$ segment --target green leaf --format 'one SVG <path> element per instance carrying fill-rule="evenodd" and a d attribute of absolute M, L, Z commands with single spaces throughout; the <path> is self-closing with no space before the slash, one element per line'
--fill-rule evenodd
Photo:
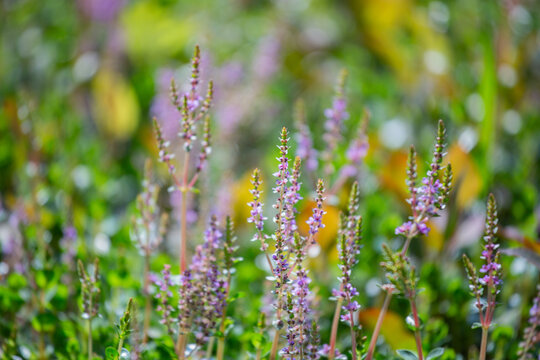
<path fill-rule="evenodd" d="M 417 360 L 418 358 L 416 354 L 409 350 L 401 349 L 396 351 L 396 352 L 400 358 L 407 360 Z"/>
<path fill-rule="evenodd" d="M 69 338 L 69 339 L 66 346 L 66 350 L 68 353 L 69 354 L 75 354 L 79 353 L 80 349 L 79 341 L 78 341 L 74 338 Z"/>
<path fill-rule="evenodd" d="M 31 323 L 34 329 L 39 332 L 52 332 L 56 328 L 58 320 L 54 314 L 49 311 L 45 311 L 47 312 L 40 313 L 32 319 Z"/>
<path fill-rule="evenodd" d="M 232 293 L 229 297 L 229 303 L 233 303 L 232 302 L 237 300 L 246 296 L 245 292 L 239 291 L 240 292 Z"/>
<path fill-rule="evenodd" d="M 475 329 L 480 328 L 482 327 L 481 323 L 477 322 L 475 322 L 471 325 L 471 329 Z"/>
<path fill-rule="evenodd" d="M 263 335 L 259 333 L 253 333 L 250 340 L 251 340 L 251 343 L 255 349 L 259 349 L 261 348 L 263 344 L 265 339 Z"/>
<path fill-rule="evenodd" d="M 105 356 L 106 360 L 114 360 L 119 356 L 118 352 L 115 348 L 111 347 L 107 347 L 105 351 Z"/>
<path fill-rule="evenodd" d="M 439 347 L 430 351 L 426 358 L 426 360 L 431 360 L 436 359 L 440 357 L 444 354 L 445 350 L 444 348 Z"/>
<path fill-rule="evenodd" d="M 23 275 L 16 273 L 11 273 L 7 279 L 8 285 L 11 289 L 17 290 L 23 288 L 27 285 L 27 281 L 25 277 Z"/>

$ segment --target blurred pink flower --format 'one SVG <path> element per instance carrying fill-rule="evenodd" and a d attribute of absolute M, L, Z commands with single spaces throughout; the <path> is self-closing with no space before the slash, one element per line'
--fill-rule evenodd
<path fill-rule="evenodd" d="M 114 20 L 123 7 L 125 6 L 126 2 L 125 0 L 79 0 L 79 5 L 85 15 L 95 21 L 104 22 L 108 22 Z"/>
<path fill-rule="evenodd" d="M 174 77 L 174 73 L 172 69 L 165 68 L 158 70 L 156 82 L 156 91 L 157 93 L 152 102 L 150 112 L 152 117 L 156 117 L 156 118 L 163 130 L 163 136 L 166 141 L 171 141 L 176 138 L 180 125 L 180 114 L 173 104 L 170 98 L 170 87 L 171 81 Z"/>

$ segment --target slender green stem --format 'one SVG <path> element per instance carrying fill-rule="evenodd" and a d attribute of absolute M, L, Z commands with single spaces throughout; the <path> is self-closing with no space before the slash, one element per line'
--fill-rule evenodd
<path fill-rule="evenodd" d="M 88 360 L 92 360 L 93 352 L 92 345 L 92 314 L 91 314 L 93 306 L 92 305 L 92 296 L 90 296 L 88 310 L 89 308 L 88 327 L 88 341 L 87 345 L 88 349 Z"/>
<path fill-rule="evenodd" d="M 92 345 L 93 347 L 92 340 L 92 321 L 91 316 L 88 320 L 88 360 L 92 360 L 93 352 Z"/>
<path fill-rule="evenodd" d="M 39 352 L 40 360 L 44 360 L 46 359 L 45 346 L 45 341 L 44 334 L 42 330 L 40 330 L 39 333 Z M 40 290 L 39 295 L 39 300 L 38 298 L 39 304 L 39 312 L 42 313 L 44 312 L 44 305 L 43 307 L 44 301 L 44 295 L 45 295 L 43 290 Z"/>
<path fill-rule="evenodd" d="M 217 356 L 217 360 L 223 360 L 224 356 L 225 344 L 225 339 L 224 335 L 218 339 Z M 222 326 L 223 328 L 225 327 L 223 326 Z"/>
<path fill-rule="evenodd" d="M 261 360 L 262 346 L 259 345 L 259 346 L 256 353 L 256 360 Z M 260 331 L 261 335 L 263 334 L 262 330 Z"/>
<path fill-rule="evenodd" d="M 118 357 L 119 358 L 120 358 L 121 352 L 123 347 L 124 339 L 125 338 L 121 337 L 120 336 L 117 349 Z"/>
<path fill-rule="evenodd" d="M 214 345 L 215 341 L 215 336 L 211 337 L 209 342 L 207 346 L 207 349 L 205 357 L 206 360 L 210 360 L 212 355 Z"/>
<path fill-rule="evenodd" d="M 45 348 L 45 342 L 44 338 L 43 333 L 41 330 L 39 333 L 39 352 L 40 360 L 44 360 L 46 359 Z"/>
<path fill-rule="evenodd" d="M 223 360 L 224 356 L 225 342 L 225 336 L 226 318 L 226 314 L 227 308 L 226 306 L 223 312 L 223 316 L 220 328 L 220 335 L 218 339 L 217 356 L 217 360 Z M 230 279 L 229 282 L 230 284 Z"/>

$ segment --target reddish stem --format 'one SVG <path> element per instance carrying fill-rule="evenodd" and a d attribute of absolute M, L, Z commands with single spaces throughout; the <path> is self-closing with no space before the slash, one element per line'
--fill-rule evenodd
<path fill-rule="evenodd" d="M 413 315 L 415 326 L 415 337 L 418 355 L 418 360 L 423 360 L 423 355 L 421 338 L 420 329 L 420 323 L 418 315 L 418 313 L 415 300 L 411 296 L 410 300 L 411 310 Z"/>
<path fill-rule="evenodd" d="M 389 305 L 392 297 L 392 291 L 388 290 L 385 298 L 383 306 L 381 310 L 371 339 L 366 358 L 366 360 L 372 360 L 378 336 L 380 332 L 382 325 L 383 320 L 388 310 Z"/>
<path fill-rule="evenodd" d="M 338 328 L 340 315 L 341 311 L 342 298 L 339 298 L 337 301 L 332 325 L 330 341 L 330 348 L 328 356 L 328 360 L 333 360 L 333 359 L 335 355 L 335 348 Z M 341 291 L 343 291 L 343 285 L 340 290 Z"/>
<path fill-rule="evenodd" d="M 150 323 L 151 309 L 151 297 L 149 289 L 150 283 L 150 279 L 149 275 L 150 269 L 150 256 L 148 248 L 147 248 L 145 256 L 144 279 L 144 285 L 143 290 L 145 297 L 146 304 L 145 305 L 144 321 L 143 328 L 143 339 L 142 344 L 145 345 L 148 339 L 148 331 Z"/>

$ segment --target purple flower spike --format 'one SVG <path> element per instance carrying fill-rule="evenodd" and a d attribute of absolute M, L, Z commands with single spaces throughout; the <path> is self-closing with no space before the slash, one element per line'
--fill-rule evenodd
<path fill-rule="evenodd" d="M 322 216 L 327 213 L 323 209 L 323 203 L 325 199 L 324 194 L 325 189 L 323 180 L 319 179 L 317 186 L 317 192 L 316 205 L 313 209 L 313 213 L 311 217 L 307 220 L 307 224 L 308 224 L 310 228 L 309 232 L 312 245 L 316 241 L 314 239 L 320 228 L 324 228 L 325 225 L 322 222 Z"/>
<path fill-rule="evenodd" d="M 172 161 L 176 155 L 169 153 L 168 149 L 170 145 L 170 142 L 164 140 L 161 127 L 156 118 L 153 119 L 154 128 L 156 135 L 158 143 L 159 157 L 159 161 L 165 163 L 167 166 L 170 174 L 174 174 L 175 170 L 175 166 Z"/>
<path fill-rule="evenodd" d="M 518 352 L 519 360 L 534 360 L 533 356 L 535 345 L 540 344 L 540 284 L 537 288 L 537 294 L 533 301 L 533 304 L 529 312 L 528 326 L 524 329 L 523 340 L 519 343 Z"/>
<path fill-rule="evenodd" d="M 160 211 L 157 200 L 159 193 L 159 188 L 152 180 L 153 176 L 151 163 L 148 159 L 145 164 L 145 176 L 143 182 L 143 191 L 138 195 L 136 203 L 137 209 L 137 213 L 132 220 L 133 223 L 131 235 L 142 255 L 149 257 L 152 253 L 161 243 L 165 235 L 168 218 L 167 213 Z"/>
<path fill-rule="evenodd" d="M 347 102 L 344 93 L 344 86 L 347 73 L 344 69 L 340 74 L 336 90 L 336 92 L 332 103 L 332 107 L 325 110 L 324 114 L 326 118 L 325 126 L 325 134 L 322 136 L 326 143 L 326 148 L 323 154 L 323 158 L 326 164 L 326 171 L 329 172 L 333 169 L 331 163 L 334 156 L 335 150 L 339 142 L 342 138 L 342 134 L 343 122 L 348 119 L 349 115 L 346 109 L 347 107 Z"/>
<path fill-rule="evenodd" d="M 284 223 L 284 213 L 286 201 L 285 196 L 287 192 L 287 184 L 290 178 L 289 167 L 288 148 L 288 131 L 284 126 L 281 133 L 280 142 L 281 143 L 278 147 L 280 155 L 277 159 L 279 161 L 278 170 L 274 175 L 276 178 L 276 185 L 273 189 L 273 192 L 278 195 L 276 202 L 273 206 L 277 211 L 274 220 L 278 227 L 277 232 L 282 232 Z"/>
<path fill-rule="evenodd" d="M 439 120 L 438 133 L 434 149 L 433 159 L 426 177 L 423 178 L 421 184 L 417 186 L 416 152 L 413 146 L 410 148 L 407 171 L 407 178 L 406 182 L 409 190 L 410 196 L 407 200 L 412 210 L 412 214 L 408 221 L 396 229 L 396 234 L 405 236 L 410 239 L 419 234 L 427 235 L 431 229 L 427 225 L 427 221 L 432 217 L 437 215 L 438 210 L 444 209 L 449 193 L 451 186 L 452 176 L 451 165 L 446 166 L 444 174 L 441 182 L 438 177 L 439 172 L 442 168 L 442 160 L 444 156 L 444 142 L 445 130 L 443 122 Z"/>
<path fill-rule="evenodd" d="M 479 279 L 481 284 L 489 287 L 493 293 L 498 294 L 500 291 L 500 285 L 502 284 L 501 277 L 501 265 L 499 261 L 500 254 L 498 249 L 500 245 L 495 243 L 498 223 L 496 204 L 493 194 L 490 193 L 487 206 L 487 215 L 484 239 L 485 243 L 481 258 L 486 262 L 481 268 L 479 272 L 485 275 Z"/>
<path fill-rule="evenodd" d="M 352 270 L 358 261 L 357 257 L 360 252 L 362 233 L 362 218 L 357 214 L 359 206 L 359 195 L 358 184 L 355 182 L 352 187 L 349 202 L 348 211 L 347 215 L 342 216 L 340 227 L 340 240 L 338 244 L 339 262 L 339 267 L 341 271 L 341 275 L 339 278 L 341 285 L 340 289 L 333 289 L 333 297 L 343 300 L 341 320 L 347 323 L 354 328 L 354 315 L 361 307 L 354 298 L 359 294 L 357 290 L 351 283 L 351 276 Z"/>
<path fill-rule="evenodd" d="M 263 204 L 261 201 L 261 197 L 262 191 L 260 189 L 262 182 L 259 169 L 254 169 L 251 182 L 254 187 L 250 191 L 253 196 L 253 201 L 249 202 L 248 204 L 251 208 L 250 216 L 247 221 L 254 224 L 257 231 L 254 236 L 253 240 L 261 240 L 261 249 L 264 253 L 268 247 L 268 244 L 266 242 L 266 236 L 262 233 L 264 228 L 264 222 L 267 218 L 263 216 Z"/>
<path fill-rule="evenodd" d="M 173 308 L 170 302 L 173 295 L 171 289 L 173 285 L 171 280 L 170 265 L 166 264 L 162 272 L 162 279 L 155 276 L 152 276 L 155 285 L 158 289 L 158 292 L 155 297 L 159 302 L 157 309 L 158 312 L 161 312 L 162 316 L 161 323 L 167 327 L 169 334 L 173 334 L 172 327 L 174 322 L 172 312 L 173 314 Z"/>
<path fill-rule="evenodd" d="M 298 201 L 302 199 L 299 193 L 301 183 L 299 182 L 300 170 L 300 159 L 298 156 L 293 163 L 293 170 L 289 180 L 290 185 L 287 187 L 284 198 L 284 215 L 282 228 L 284 237 L 292 244 L 293 234 L 297 229 L 296 218 L 297 211 L 295 207 Z"/>
<path fill-rule="evenodd" d="M 471 293 L 475 296 L 476 300 L 475 305 L 479 312 L 480 321 L 483 331 L 487 331 L 492 323 L 494 312 L 496 305 L 496 298 L 500 290 L 502 283 L 501 277 L 502 271 L 501 265 L 499 260 L 500 254 L 498 249 L 499 245 L 495 243 L 498 223 L 496 204 L 493 194 L 490 194 L 488 199 L 487 208 L 487 213 L 485 229 L 485 233 L 483 238 L 485 242 L 481 257 L 484 262 L 479 272 L 484 276 L 480 277 L 470 259 L 464 253 L 463 258 L 465 267 L 469 280 Z"/>
<path fill-rule="evenodd" d="M 305 113 L 305 106 L 303 101 L 299 100 L 296 104 L 295 109 L 295 118 L 296 126 L 298 131 L 296 135 L 297 149 L 296 155 L 302 159 L 306 169 L 309 173 L 318 169 L 318 155 L 317 151 L 313 146 L 313 140 L 308 125 L 306 124 Z"/>

